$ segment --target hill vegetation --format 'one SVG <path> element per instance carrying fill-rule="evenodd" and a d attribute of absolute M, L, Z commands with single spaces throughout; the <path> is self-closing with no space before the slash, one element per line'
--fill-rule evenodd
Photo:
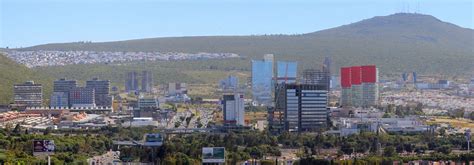
<path fill-rule="evenodd" d="M 49 76 L 30 69 L 23 65 L 17 63 L 11 60 L 2 54 L 0 54 L 0 94 L 0 104 L 5 104 L 9 103 L 13 101 L 13 85 L 18 83 L 22 83 L 29 80 L 33 80 L 37 83 L 43 84 L 43 88 L 45 92 L 43 97 L 49 96 L 51 89 L 51 77 Z"/>
<path fill-rule="evenodd" d="M 191 53 L 202 52 L 213 52 L 217 53 L 226 52 L 239 54 L 244 57 L 237 59 L 182 61 L 141 61 L 122 63 L 100 64 L 86 64 L 35 68 L 31 70 L 0 55 L 0 77 L 2 81 L 0 85 L 0 103 L 5 103 L 12 100 L 12 84 L 31 79 L 45 84 L 45 99 L 50 94 L 52 79 L 65 77 L 82 81 L 95 77 L 112 80 L 113 85 L 122 86 L 127 72 L 147 70 L 152 71 L 157 83 L 177 82 L 198 83 L 217 83 L 218 79 L 237 72 L 246 75 L 250 74 L 250 60 L 262 58 L 264 54 L 270 53 L 275 54 L 276 60 L 294 60 L 299 62 L 299 71 L 308 68 L 319 68 L 324 57 L 329 55 L 333 60 L 333 70 L 337 73 L 340 66 L 371 64 L 379 65 L 381 76 L 394 75 L 398 77 L 400 72 L 406 72 L 415 71 L 422 74 L 442 74 L 452 76 L 463 76 L 470 77 L 474 70 L 474 30 L 461 27 L 441 21 L 428 15 L 400 13 L 387 16 L 375 17 L 358 22 L 322 31 L 298 35 L 225 36 L 179 37 L 141 39 L 134 40 L 96 43 L 86 42 L 48 44 L 24 48 L 19 50 L 77 50 L 104 51 L 140 51 L 185 52 Z"/>
<path fill-rule="evenodd" d="M 92 42 L 47 44 L 26 48 L 21 50 L 83 50 L 106 51 L 150 51 L 173 52 L 225 52 L 236 53 L 251 59 L 260 59 L 265 54 L 271 53 L 276 55 L 277 60 L 295 60 L 300 62 L 300 69 L 312 67 L 317 68 L 325 56 L 333 57 L 333 69 L 337 70 L 340 66 L 370 64 L 377 64 L 383 73 L 398 73 L 406 71 L 416 71 L 420 73 L 434 74 L 438 73 L 464 75 L 474 71 L 474 50 L 472 46 L 474 42 L 474 30 L 460 27 L 440 20 L 432 16 L 419 14 L 399 13 L 394 15 L 376 17 L 358 22 L 330 29 L 299 35 L 272 35 L 250 36 L 218 36 L 184 37 L 154 38 L 123 41 L 96 43 Z M 240 67 L 249 66 L 249 61 L 247 64 L 241 63 Z"/>

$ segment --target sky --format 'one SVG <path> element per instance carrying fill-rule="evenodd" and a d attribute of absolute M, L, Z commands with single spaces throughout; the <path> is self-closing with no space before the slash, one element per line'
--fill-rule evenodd
<path fill-rule="evenodd" d="M 458 25 L 462 27 L 474 29 L 474 2 L 470 0 L 0 0 L 0 47 L 6 47 L 15 48 L 32 46 L 40 44 L 85 41 L 99 42 L 159 37 L 188 36 L 229 35 L 297 34 L 307 33 L 339 26 L 378 16 L 382 16 L 402 12 L 414 12 L 432 15 L 444 21 Z"/>

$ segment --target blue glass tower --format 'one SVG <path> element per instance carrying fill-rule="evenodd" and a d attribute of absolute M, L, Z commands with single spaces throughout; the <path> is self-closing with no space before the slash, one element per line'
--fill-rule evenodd
<path fill-rule="evenodd" d="M 273 59 L 267 58 L 264 59 L 266 60 L 252 60 L 252 87 L 253 101 L 257 103 L 257 104 L 266 105 L 271 105 L 272 101 L 272 90 L 273 69 Z"/>

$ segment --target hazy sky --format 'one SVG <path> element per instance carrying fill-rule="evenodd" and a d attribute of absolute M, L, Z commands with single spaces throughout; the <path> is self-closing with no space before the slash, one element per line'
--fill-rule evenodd
<path fill-rule="evenodd" d="M 404 11 L 419 12 L 432 15 L 442 20 L 456 24 L 463 27 L 474 28 L 474 3 L 470 0 L 319 0 L 213 0 L 0 0 L 0 47 L 24 47 L 40 44 L 60 42 L 91 41 L 95 42 L 157 37 L 178 36 L 227 35 L 270 34 L 297 34 L 311 32 L 347 24 L 375 16 L 382 16 Z"/>

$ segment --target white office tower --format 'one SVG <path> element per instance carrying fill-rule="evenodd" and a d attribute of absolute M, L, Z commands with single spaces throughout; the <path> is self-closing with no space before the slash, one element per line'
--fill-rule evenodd
<path fill-rule="evenodd" d="M 244 110 L 244 95 L 240 93 L 235 93 L 231 95 L 224 95 L 223 98 L 222 103 L 224 115 L 224 124 L 227 125 L 238 125 L 242 126 L 245 125 L 244 118 L 245 117 Z"/>

